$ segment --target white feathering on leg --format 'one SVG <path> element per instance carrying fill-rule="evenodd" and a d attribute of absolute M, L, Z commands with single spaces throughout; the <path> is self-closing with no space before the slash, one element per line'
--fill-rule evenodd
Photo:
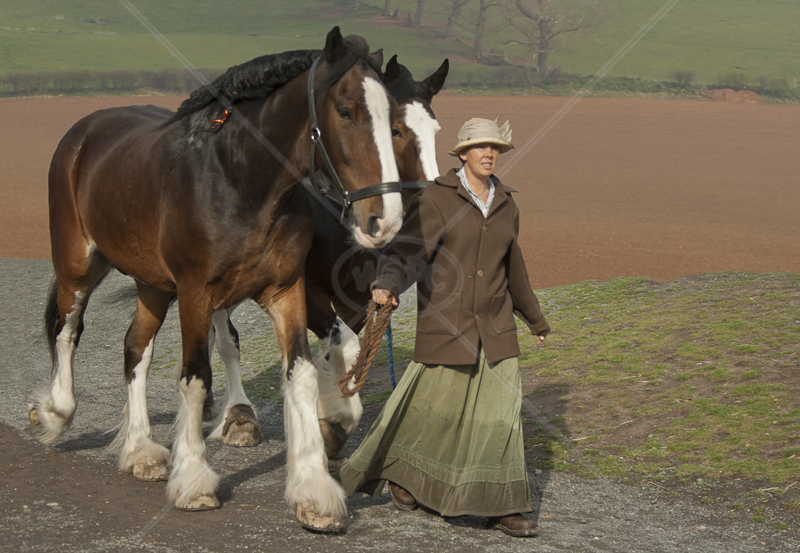
<path fill-rule="evenodd" d="M 313 364 L 304 359 L 297 358 L 290 379 L 284 378 L 283 388 L 284 402 L 284 415 L 287 451 L 287 478 L 285 499 L 293 509 L 300 505 L 314 508 L 318 513 L 324 516 L 346 517 L 345 495 L 340 485 L 334 481 L 327 470 L 327 463 L 322 436 L 319 428 L 317 407 L 318 397 L 317 371 Z"/>
<path fill-rule="evenodd" d="M 200 496 L 213 496 L 220 477 L 210 468 L 206 460 L 202 429 L 202 409 L 207 391 L 200 379 L 195 378 L 187 384 L 186 379 L 180 378 L 180 394 L 181 400 L 176 423 L 176 439 L 173 446 L 172 459 L 172 468 L 167 487 L 168 498 L 175 499 L 177 506 Z"/>

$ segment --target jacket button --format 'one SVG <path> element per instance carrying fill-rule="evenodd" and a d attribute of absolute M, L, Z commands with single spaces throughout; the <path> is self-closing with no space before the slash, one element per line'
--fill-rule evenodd
<path fill-rule="evenodd" d="M 483 231 L 484 233 L 488 232 L 488 228 L 485 224 L 483 227 Z"/>
<path fill-rule="evenodd" d="M 480 319 L 480 316 L 477 314 L 475 314 L 475 319 L 478 320 Z"/>
<path fill-rule="evenodd" d="M 478 270 L 477 273 L 478 277 L 483 276 L 483 272 L 482 270 Z"/>

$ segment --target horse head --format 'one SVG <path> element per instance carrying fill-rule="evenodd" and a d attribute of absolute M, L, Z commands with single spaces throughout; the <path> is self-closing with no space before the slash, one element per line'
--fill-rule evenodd
<path fill-rule="evenodd" d="M 379 77 L 382 54 L 369 55 L 366 40 L 356 36 L 343 37 L 336 26 L 328 35 L 325 47 L 319 59 L 316 77 L 313 65 L 309 79 L 309 90 L 315 100 L 310 100 L 310 109 L 316 110 L 318 127 L 314 128 L 315 115 L 312 110 L 312 141 L 322 145 L 315 154 L 312 144 L 312 162 L 326 165 L 328 176 L 334 181 L 340 181 L 343 188 L 340 192 L 349 211 L 353 235 L 359 244 L 368 248 L 382 247 L 392 239 L 402 225 L 402 206 L 398 184 L 399 176 L 394 154 L 391 125 L 396 107 Z M 393 183 L 378 190 L 379 195 L 360 195 L 359 191 L 383 183 Z"/>
<path fill-rule="evenodd" d="M 391 95 L 399 105 L 393 126 L 394 150 L 401 181 L 431 181 L 440 175 L 436 158 L 435 135 L 441 128 L 431 108 L 432 98 L 441 90 L 449 69 L 449 63 L 446 58 L 439 68 L 423 81 L 415 81 L 408 69 L 397 62 L 397 55 L 394 55 L 387 64 L 383 79 L 384 84 Z M 418 190 L 411 188 L 404 192 L 404 202 Z"/>

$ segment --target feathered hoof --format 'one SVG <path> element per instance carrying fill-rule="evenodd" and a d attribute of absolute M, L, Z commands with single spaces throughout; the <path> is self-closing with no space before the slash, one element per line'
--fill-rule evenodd
<path fill-rule="evenodd" d="M 253 409 L 247 405 L 236 405 L 230 409 L 227 415 L 222 433 L 223 437 L 223 443 L 230 446 L 239 447 L 252 447 L 258 445 L 260 441 L 260 429 Z"/>
<path fill-rule="evenodd" d="M 346 531 L 346 519 L 336 516 L 323 516 L 319 515 L 309 508 L 298 504 L 296 512 L 296 518 L 300 525 L 309 530 L 317 532 L 328 533 L 342 533 Z"/>
<path fill-rule="evenodd" d="M 165 481 L 168 479 L 169 469 L 165 463 L 152 460 L 150 461 L 141 461 L 134 464 L 132 473 L 135 479 L 142 481 L 146 481 L 150 482 L 155 481 Z"/>
<path fill-rule="evenodd" d="M 184 500 L 176 500 L 175 508 L 182 511 L 204 511 L 217 509 L 221 507 L 221 504 L 215 495 L 202 495 L 195 498 Z"/>

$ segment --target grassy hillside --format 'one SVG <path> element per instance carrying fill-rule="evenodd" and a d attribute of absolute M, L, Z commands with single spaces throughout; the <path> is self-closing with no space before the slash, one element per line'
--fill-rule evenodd
<path fill-rule="evenodd" d="M 225 68 L 266 53 L 302 48 L 321 48 L 326 32 L 336 23 L 346 32 L 365 35 L 373 48 L 382 47 L 389 54 L 396 53 L 417 74 L 437 66 L 444 57 L 452 58 L 454 81 L 490 71 L 470 57 L 475 6 L 467 5 L 455 40 L 446 41 L 439 38 L 446 19 L 445 0 L 429 0 L 423 28 L 404 27 L 405 16 L 414 10 L 416 0 L 395 0 L 400 17 L 393 21 L 378 16 L 384 0 L 357 2 L 342 0 L 272 0 L 263 3 L 250 0 L 176 0 L 166 3 L 155 0 L 84 0 L 78 3 L 67 0 L 4 0 L 0 6 L 0 72 L 89 69 L 157 69 L 182 66 L 131 11 L 137 11 L 195 67 Z M 674 71 L 692 71 L 700 83 L 714 83 L 732 72 L 751 80 L 760 77 L 778 78 L 793 82 L 800 74 L 800 35 L 794 30 L 800 18 L 800 0 L 682 0 L 608 74 L 666 80 Z M 564 71 L 576 74 L 594 74 L 663 6 L 665 0 L 607 0 L 610 15 L 604 25 L 593 32 L 570 40 L 550 58 Z M 513 57 L 522 52 L 501 44 L 508 34 L 500 28 L 500 10 L 494 10 L 486 44 Z"/>
<path fill-rule="evenodd" d="M 800 34 L 796 30 L 800 15 L 800 0 L 682 0 L 666 13 L 645 37 L 621 59 L 609 75 L 639 77 L 658 80 L 668 79 L 673 71 L 693 71 L 700 83 L 713 84 L 730 71 L 740 72 L 752 78 L 763 76 L 793 80 L 800 76 Z M 610 59 L 666 4 L 667 0 L 604 0 L 608 15 L 604 24 L 589 33 L 571 38 L 552 54 L 551 61 L 565 71 L 578 74 L 594 74 Z M 486 46 L 514 55 L 522 55 L 520 50 L 503 44 L 509 37 L 508 32 L 501 30 L 501 16 L 494 10 Z M 428 0 L 429 24 L 442 28 L 445 20 L 442 2 Z M 472 45 L 470 21 L 464 21 L 458 35 L 465 45 Z M 416 0 L 394 0 L 402 14 L 413 13 Z M 474 18 L 474 5 L 465 7 L 465 19 Z M 381 6 L 380 0 L 371 0 Z"/>
<path fill-rule="evenodd" d="M 456 43 L 432 50 L 425 42 L 426 31 L 411 33 L 404 27 L 377 25 L 368 18 L 377 12 L 365 6 L 356 15 L 338 3 L 308 0 L 272 0 L 268 3 L 249 0 L 230 0 L 223 3 L 209 0 L 177 0 L 167 3 L 156 0 L 117 1 L 87 0 L 77 4 L 66 0 L 5 0 L 0 6 L 0 74 L 12 70 L 25 71 L 86 69 L 140 69 L 155 70 L 167 67 L 181 67 L 180 63 L 125 6 L 132 6 L 194 66 L 225 68 L 264 54 L 295 49 L 323 48 L 326 33 L 335 25 L 340 25 L 344 34 L 364 35 L 375 49 L 383 47 L 387 53 L 397 53 L 412 70 L 422 71 L 428 67 L 438 67 L 442 58 L 463 48 Z"/>

